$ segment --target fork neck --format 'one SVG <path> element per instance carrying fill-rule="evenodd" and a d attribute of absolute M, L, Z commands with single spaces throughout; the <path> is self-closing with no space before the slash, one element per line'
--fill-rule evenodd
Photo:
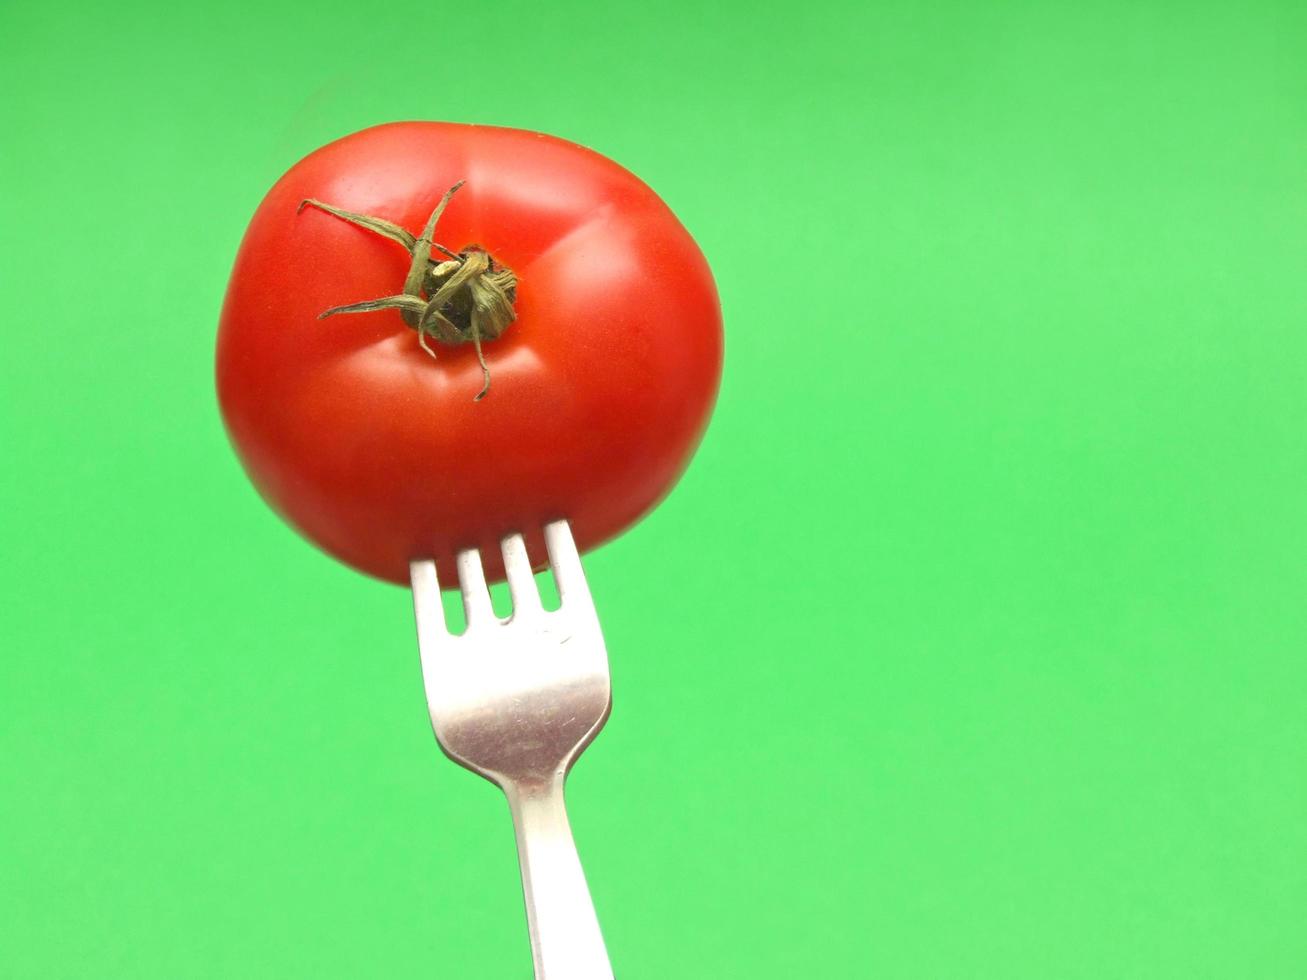
<path fill-rule="evenodd" d="M 505 788 L 515 824 L 523 886 L 537 980 L 612 980 L 612 973 L 589 891 L 576 851 L 564 805 L 563 778 L 561 771 L 556 778 Z"/>
<path fill-rule="evenodd" d="M 533 808 L 542 803 L 556 799 L 562 801 L 567 773 L 564 769 L 550 773 L 521 775 L 496 779 L 515 814 L 522 808 Z"/>

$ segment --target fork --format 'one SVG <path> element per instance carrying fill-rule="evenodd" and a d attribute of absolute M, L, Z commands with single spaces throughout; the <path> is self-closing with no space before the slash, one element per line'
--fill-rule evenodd
<path fill-rule="evenodd" d="M 599 622 L 568 522 L 558 521 L 544 526 L 544 537 L 561 604 L 555 612 L 543 609 L 522 534 L 510 534 L 500 542 L 513 608 L 511 618 L 499 619 L 493 609 L 479 552 L 475 548 L 458 553 L 456 561 L 467 625 L 462 635 L 452 635 L 445 624 L 434 560 L 413 561 L 410 566 L 424 685 L 433 729 L 443 751 L 454 761 L 498 785 L 506 795 L 514 821 L 536 980 L 612 980 L 613 975 L 563 803 L 566 773 L 606 722 L 612 704 L 609 668 Z"/>

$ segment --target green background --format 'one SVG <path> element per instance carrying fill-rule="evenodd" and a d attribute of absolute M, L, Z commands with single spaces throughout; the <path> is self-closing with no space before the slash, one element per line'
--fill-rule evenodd
<path fill-rule="evenodd" d="M 228 449 L 215 406 L 210 366 L 219 301 L 245 221 L 277 175 L 320 143 L 382 120 L 429 118 L 534 127 L 596 147 L 648 180 L 698 238 L 719 277 L 728 335 L 721 403 L 702 449 L 676 493 L 642 525 L 587 560 L 614 665 L 615 715 L 571 780 L 572 818 L 619 977 L 1295 978 L 1307 975 L 1307 276 L 1307 21 L 1302 4 L 501 3 L 464 6 L 280 2 L 206 10 L 182 4 L 7 3 L 0 6 L 0 280 L 3 284 L 0 728 L 0 976 L 7 978 L 528 977 L 530 966 L 509 817 L 499 792 L 443 759 L 425 718 L 408 594 L 340 568 L 294 537 L 256 498 Z"/>

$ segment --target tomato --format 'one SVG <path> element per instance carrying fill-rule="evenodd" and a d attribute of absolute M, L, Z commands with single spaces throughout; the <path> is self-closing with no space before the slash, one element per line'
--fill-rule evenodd
<path fill-rule="evenodd" d="M 249 477 L 265 500 L 308 540 L 354 568 L 394 583 L 407 583 L 410 560 L 433 556 L 447 585 L 458 550 L 479 547 L 491 579 L 503 578 L 497 542 L 511 531 L 523 532 L 534 560 L 544 560 L 540 528 L 549 521 L 566 517 L 582 550 L 610 540 L 650 510 L 680 478 L 702 436 L 719 387 L 723 346 L 719 300 L 709 268 L 694 240 L 658 196 L 630 172 L 592 150 L 539 133 L 494 127 L 422 122 L 382 125 L 346 137 L 311 153 L 282 177 L 259 205 L 238 252 L 221 316 L 216 355 L 217 392 L 228 434 Z M 492 387 L 478 400 L 485 380 L 474 344 L 435 342 L 464 339 L 442 314 L 445 335 L 415 329 L 416 312 L 388 308 L 318 319 L 334 308 L 403 293 L 413 260 L 404 244 L 316 206 L 299 208 L 305 199 L 390 222 L 417 236 L 436 204 L 461 180 L 435 227 L 434 240 L 459 258 L 418 245 L 429 286 L 470 256 L 504 273 L 514 317 L 495 338 L 479 337 Z"/>

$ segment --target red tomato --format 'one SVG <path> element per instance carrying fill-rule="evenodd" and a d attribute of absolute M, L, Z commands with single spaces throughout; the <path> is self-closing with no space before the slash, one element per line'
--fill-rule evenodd
<path fill-rule="evenodd" d="M 449 585 L 456 551 L 480 546 L 491 578 L 502 578 L 497 540 L 521 530 L 537 563 L 544 558 L 539 528 L 553 519 L 568 518 L 582 550 L 611 539 L 651 509 L 674 486 L 701 438 L 719 386 L 723 344 L 718 296 L 707 263 L 690 235 L 651 189 L 616 163 L 578 145 L 530 131 L 441 123 L 399 123 L 368 129 L 323 147 L 295 165 L 260 203 L 240 248 L 223 308 L 217 346 L 217 392 L 229 435 L 252 482 L 270 505 L 309 540 L 359 571 L 406 584 L 410 559 L 433 556 Z M 387 220 L 417 235 L 443 193 L 465 179 L 440 219 L 433 238 L 454 251 L 475 244 L 517 275 L 515 322 L 483 347 L 493 386 L 481 401 L 482 372 L 472 345 L 434 346 L 433 360 L 397 308 L 318 319 L 329 308 L 402 293 L 411 259 L 404 246 L 319 209 L 297 207 L 307 198 Z"/>

